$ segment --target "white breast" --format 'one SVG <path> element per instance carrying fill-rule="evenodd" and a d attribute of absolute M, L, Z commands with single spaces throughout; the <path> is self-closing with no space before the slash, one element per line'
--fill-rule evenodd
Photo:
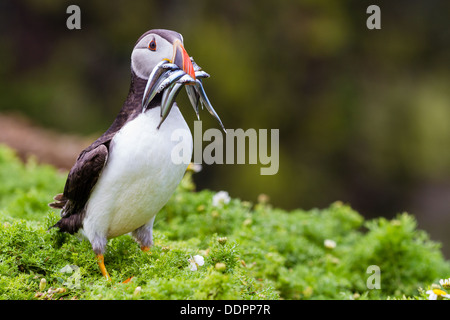
<path fill-rule="evenodd" d="M 178 107 L 174 106 L 164 123 L 157 129 L 160 119 L 160 108 L 158 107 L 147 111 L 125 125 L 114 137 L 111 142 L 108 161 L 88 201 L 83 229 L 87 237 L 92 239 L 97 236 L 115 237 L 132 231 L 142 226 L 152 219 L 167 202 L 181 180 L 187 167 L 186 163 L 177 164 L 172 161 L 171 156 L 173 148 L 183 143 L 183 151 L 189 152 L 189 160 L 192 153 L 192 137 L 188 127 Z M 182 141 L 172 141 L 171 136 L 175 129 L 182 129 L 189 133 Z"/>

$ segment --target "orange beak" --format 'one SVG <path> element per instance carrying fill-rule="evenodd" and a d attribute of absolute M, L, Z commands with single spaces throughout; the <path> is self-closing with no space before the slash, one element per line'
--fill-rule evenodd
<path fill-rule="evenodd" d="M 172 63 L 176 64 L 181 69 L 191 76 L 194 79 L 196 79 L 195 75 L 195 71 L 193 65 L 189 56 L 180 40 L 176 39 L 173 44 L 174 51 L 173 49 L 174 54 L 172 59 Z"/>

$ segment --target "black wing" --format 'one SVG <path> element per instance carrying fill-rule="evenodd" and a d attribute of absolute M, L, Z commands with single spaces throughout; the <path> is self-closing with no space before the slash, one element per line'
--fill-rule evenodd
<path fill-rule="evenodd" d="M 84 208 L 93 188 L 97 182 L 102 170 L 106 163 L 108 156 L 108 147 L 104 144 L 100 144 L 95 147 L 91 146 L 83 151 L 79 156 L 76 162 L 70 171 L 66 182 L 63 194 L 55 196 L 55 202 L 49 204 L 52 208 L 62 209 L 61 214 L 62 218 L 55 226 L 66 232 L 73 233 L 77 232 L 82 225 L 82 221 L 84 216 Z"/>

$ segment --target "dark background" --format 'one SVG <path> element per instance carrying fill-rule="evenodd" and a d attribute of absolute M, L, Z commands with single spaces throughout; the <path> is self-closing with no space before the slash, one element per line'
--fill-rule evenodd
<path fill-rule="evenodd" d="M 121 107 L 129 88 L 131 51 L 138 37 L 147 30 L 155 28 L 173 29 L 183 34 L 187 51 L 212 77 L 204 82 L 210 100 L 227 128 L 280 129 L 280 171 L 274 176 L 260 176 L 260 165 L 207 165 L 195 178 L 198 189 L 227 190 L 231 196 L 255 202 L 260 193 L 269 194 L 272 205 L 286 209 L 324 207 L 337 200 L 348 203 L 367 218 L 383 216 L 390 218 L 404 210 L 416 216 L 421 227 L 442 243 L 444 251 L 450 256 L 449 228 L 450 170 L 450 54 L 449 1 L 363 1 L 359 0 L 249 1 L 50 1 L 34 0 L 2 1 L 0 5 L 0 113 L 19 113 L 32 119 L 38 125 L 65 133 L 95 138 L 107 129 Z M 68 30 L 66 9 L 71 3 L 81 7 L 81 30 Z M 376 3 L 381 9 L 381 30 L 368 30 L 366 7 Z M 188 124 L 192 127 L 195 116 L 184 92 L 177 100 Z M 205 109 L 201 114 L 204 129 L 218 126 Z"/>

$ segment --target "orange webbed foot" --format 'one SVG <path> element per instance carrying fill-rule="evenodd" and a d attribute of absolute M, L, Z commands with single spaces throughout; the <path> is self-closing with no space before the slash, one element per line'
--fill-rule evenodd
<path fill-rule="evenodd" d="M 141 250 L 144 252 L 146 252 L 150 254 L 151 254 L 150 249 L 150 247 L 148 246 L 141 246 Z"/>
<path fill-rule="evenodd" d="M 102 274 L 106 279 L 106 280 L 111 281 L 111 278 L 109 274 L 106 269 L 104 262 L 104 256 L 101 254 L 100 254 L 96 256 L 97 262 L 99 267 Z"/>

